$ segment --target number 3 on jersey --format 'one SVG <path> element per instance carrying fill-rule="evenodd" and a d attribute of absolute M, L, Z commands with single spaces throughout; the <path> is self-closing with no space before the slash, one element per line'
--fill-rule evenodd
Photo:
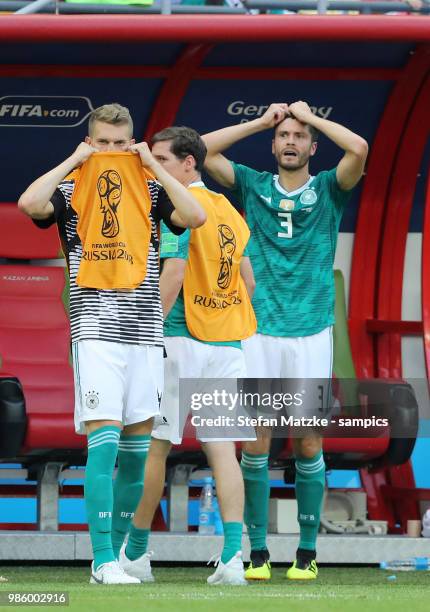
<path fill-rule="evenodd" d="M 293 230 L 292 217 L 292 213 L 288 212 L 279 212 L 277 216 L 287 220 L 281 220 L 281 221 L 280 225 L 288 231 L 285 232 L 278 232 L 278 237 L 283 238 L 292 238 Z"/>

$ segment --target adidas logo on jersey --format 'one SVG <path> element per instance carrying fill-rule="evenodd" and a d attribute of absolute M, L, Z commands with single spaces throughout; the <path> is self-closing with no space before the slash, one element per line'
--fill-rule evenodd
<path fill-rule="evenodd" d="M 271 204 L 271 197 L 263 196 L 265 195 L 260 195 L 261 199 L 263 199 L 266 203 Z"/>

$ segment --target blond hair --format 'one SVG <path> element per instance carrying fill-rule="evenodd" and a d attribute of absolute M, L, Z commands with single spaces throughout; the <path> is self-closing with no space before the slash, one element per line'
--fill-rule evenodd
<path fill-rule="evenodd" d="M 117 103 L 110 104 L 106 104 L 95 109 L 90 114 L 88 127 L 89 135 L 91 136 L 93 132 L 95 122 L 101 122 L 113 125 L 128 125 L 130 130 L 130 138 L 133 134 L 133 122 L 128 108 L 124 107 Z"/>

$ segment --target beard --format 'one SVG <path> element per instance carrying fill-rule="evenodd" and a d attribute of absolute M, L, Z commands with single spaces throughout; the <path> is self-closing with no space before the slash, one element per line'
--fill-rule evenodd
<path fill-rule="evenodd" d="M 285 170 L 289 170 L 293 171 L 300 170 L 308 164 L 310 157 L 310 153 L 306 152 L 293 157 L 288 160 L 284 158 L 282 154 L 276 154 L 276 160 L 279 167 Z"/>

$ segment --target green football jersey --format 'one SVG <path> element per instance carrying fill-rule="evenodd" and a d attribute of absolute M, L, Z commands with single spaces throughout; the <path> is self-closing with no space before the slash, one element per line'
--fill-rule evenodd
<path fill-rule="evenodd" d="M 306 184 L 292 192 L 288 192 L 280 185 L 278 176 L 268 172 L 260 172 L 231 161 L 235 176 L 234 192 L 244 210 L 251 233 L 248 249 L 256 281 L 256 287 L 252 302 L 258 322 L 257 332 L 274 336 L 295 337 L 311 335 L 334 323 L 334 305 L 335 295 L 333 266 L 341 217 L 350 192 L 341 190 L 336 180 L 336 169 L 321 172 L 308 180 Z"/>
<path fill-rule="evenodd" d="M 186 322 L 184 302 L 182 288 L 180 292 L 164 323 L 164 336 L 170 337 L 175 336 L 188 337 L 203 343 L 218 346 L 227 346 L 241 349 L 241 341 L 207 342 L 197 339 L 190 334 Z M 172 258 L 187 259 L 188 255 L 190 235 L 190 230 L 187 230 L 179 236 L 172 233 L 162 221 L 160 228 L 161 228 L 160 259 Z"/>

